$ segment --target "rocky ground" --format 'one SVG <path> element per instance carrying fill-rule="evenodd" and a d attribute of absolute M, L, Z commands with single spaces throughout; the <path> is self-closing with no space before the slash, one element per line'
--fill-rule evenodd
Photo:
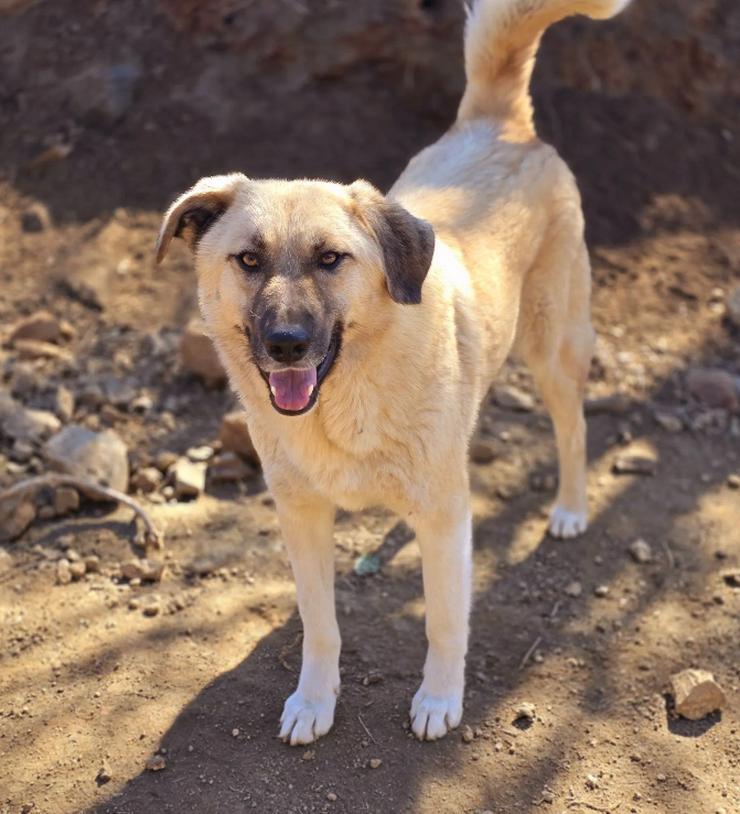
<path fill-rule="evenodd" d="M 535 84 L 540 128 L 571 162 L 583 191 L 595 277 L 594 314 L 599 340 L 588 391 L 591 529 L 579 540 L 558 543 L 544 536 L 545 517 L 556 487 L 551 429 L 526 371 L 513 360 L 487 399 L 470 455 L 475 518 L 475 595 L 464 727 L 437 744 L 418 744 L 408 733 L 407 713 L 424 654 L 420 568 L 411 532 L 380 511 L 337 517 L 337 601 L 343 637 L 343 688 L 333 733 L 308 749 L 290 749 L 275 739 L 281 703 L 296 681 L 301 638 L 289 568 L 249 435 L 197 322 L 190 260 L 180 246 L 159 269 L 150 256 L 162 208 L 200 174 L 239 168 L 255 175 L 315 175 L 389 183 L 413 151 L 439 134 L 452 117 L 459 88 L 459 3 L 356 3 L 349 14 L 328 0 L 285 1 L 279 16 L 271 5 L 238 0 L 208 3 L 14 2 L 0 3 L 0 340 L 0 643 L 0 812 L 418 812 L 731 814 L 740 810 L 738 714 L 740 607 L 740 135 L 740 13 L 730 2 L 640 3 L 623 18 L 603 27 L 576 20 L 548 34 Z M 159 548 L 131 510 L 65 475 L 100 482 L 135 501 L 165 537 Z M 722 691 L 703 677 L 687 699 L 681 670 L 708 670 Z M 18 484 L 35 477 L 47 479 L 35 490 L 18 492 Z"/>

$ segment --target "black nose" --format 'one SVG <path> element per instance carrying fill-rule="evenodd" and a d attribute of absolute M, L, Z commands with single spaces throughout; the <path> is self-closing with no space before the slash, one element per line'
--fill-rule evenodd
<path fill-rule="evenodd" d="M 275 360 L 281 363 L 288 364 L 298 361 L 306 355 L 309 346 L 310 336 L 305 328 L 298 326 L 274 328 L 265 336 L 265 346 L 270 356 Z"/>

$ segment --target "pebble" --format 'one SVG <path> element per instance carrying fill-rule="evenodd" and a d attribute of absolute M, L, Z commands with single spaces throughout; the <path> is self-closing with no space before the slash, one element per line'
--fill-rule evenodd
<path fill-rule="evenodd" d="M 234 452 L 225 452 L 218 455 L 210 462 L 207 472 L 207 476 L 212 483 L 231 483 L 241 481 L 254 476 L 255 472 L 253 468 Z"/>
<path fill-rule="evenodd" d="M 369 767 L 372 769 L 377 769 L 381 767 L 383 762 L 382 759 L 378 758 L 371 758 L 369 761 Z"/>
<path fill-rule="evenodd" d="M 182 456 L 176 462 L 172 468 L 173 485 L 176 498 L 180 500 L 196 498 L 205 490 L 206 466 L 204 463 L 195 463 Z"/>
<path fill-rule="evenodd" d="M 56 573 L 56 578 L 59 585 L 66 585 L 72 583 L 72 574 L 70 568 L 70 562 L 66 558 L 62 558 L 57 562 Z"/>
<path fill-rule="evenodd" d="M 721 709 L 726 701 L 725 694 L 710 672 L 698 669 L 687 669 L 671 676 L 670 683 L 676 711 L 681 716 L 690 720 L 700 720 L 716 710 Z"/>
<path fill-rule="evenodd" d="M 54 343 L 59 342 L 62 337 L 59 320 L 47 311 L 38 311 L 22 320 L 13 327 L 8 340 L 12 344 L 19 339 L 29 339 Z"/>
<path fill-rule="evenodd" d="M 572 581 L 565 587 L 564 592 L 567 595 L 574 598 L 581 596 L 582 592 L 582 584 L 578 581 Z"/>
<path fill-rule="evenodd" d="M 640 564 L 650 563 L 653 558 L 652 550 L 649 544 L 641 538 L 637 539 L 629 545 L 628 550 L 630 555 L 634 561 Z"/>
<path fill-rule="evenodd" d="M 465 743 L 472 743 L 475 737 L 474 733 L 470 726 L 467 725 L 463 727 L 461 734 L 462 741 Z"/>
<path fill-rule="evenodd" d="M 734 473 L 728 475 L 726 482 L 728 487 L 736 490 L 740 489 L 740 474 Z"/>
<path fill-rule="evenodd" d="M 209 461 L 213 457 L 214 453 L 213 447 L 206 445 L 190 448 L 186 452 L 186 456 L 191 462 L 200 463 Z"/>
<path fill-rule="evenodd" d="M 62 516 L 78 510 L 80 506 L 80 496 L 77 490 L 68 486 L 61 486 L 54 489 L 53 505 L 56 516 Z"/>
<path fill-rule="evenodd" d="M 53 410 L 62 423 L 67 423 L 73 418 L 75 407 L 75 397 L 71 390 L 61 384 L 55 391 L 53 402 Z"/>
<path fill-rule="evenodd" d="M 514 711 L 514 721 L 525 719 L 531 722 L 535 720 L 536 714 L 536 708 L 534 704 L 530 702 L 523 702 L 517 706 Z"/>
<path fill-rule="evenodd" d="M 721 579 L 729 586 L 735 588 L 740 588 L 740 569 L 725 569 L 720 574 Z"/>
<path fill-rule="evenodd" d="M 683 428 L 683 422 L 680 417 L 672 413 L 660 410 L 654 410 L 653 415 L 654 419 L 659 426 L 666 431 L 672 433 L 679 433 Z"/>
<path fill-rule="evenodd" d="M 131 486 L 135 491 L 139 491 L 146 494 L 150 493 L 156 490 L 163 480 L 162 472 L 157 467 L 143 467 L 134 474 L 131 479 Z"/>
<path fill-rule="evenodd" d="M 29 233 L 39 233 L 50 227 L 51 223 L 51 218 L 47 207 L 41 203 L 37 202 L 21 213 L 20 222 L 22 231 Z"/>
<path fill-rule="evenodd" d="M 55 414 L 50 411 L 31 409 L 15 402 L 11 406 L 6 400 L 0 406 L 0 416 L 2 432 L 14 440 L 29 443 L 40 443 L 61 428 L 61 423 Z"/>
<path fill-rule="evenodd" d="M 100 559 L 98 555 L 93 554 L 91 555 L 87 555 L 84 559 L 85 566 L 88 573 L 99 573 L 100 569 Z"/>
<path fill-rule="evenodd" d="M 218 434 L 218 438 L 224 452 L 232 452 L 242 456 L 259 467 L 259 459 L 252 442 L 248 427 L 246 415 L 241 409 L 227 413 L 223 416 Z"/>
<path fill-rule="evenodd" d="M 535 400 L 529 393 L 512 386 L 499 386 L 494 389 L 493 398 L 494 403 L 501 408 L 517 412 L 532 412 L 535 407 Z"/>
<path fill-rule="evenodd" d="M 108 430 L 98 433 L 77 424 L 69 424 L 47 442 L 44 449 L 45 457 L 54 468 L 71 475 L 90 479 L 125 493 L 128 489 L 129 474 L 128 451 L 124 442 L 114 430 Z"/>
<path fill-rule="evenodd" d="M 104 763 L 100 768 L 97 773 L 96 778 L 96 782 L 100 785 L 104 784 L 108 782 L 112 779 L 112 773 L 110 767 Z"/>
<path fill-rule="evenodd" d="M 599 598 L 605 598 L 609 593 L 609 587 L 606 585 L 599 585 L 594 588 L 594 595 Z"/>
<path fill-rule="evenodd" d="M 474 441 L 470 447 L 470 457 L 473 462 L 479 464 L 487 464 L 492 462 L 496 456 L 496 452 L 493 445 L 485 441 Z"/>
<path fill-rule="evenodd" d="M 36 518 L 37 512 L 35 504 L 30 500 L 20 500 L 15 499 L 0 502 L 0 542 L 9 542 L 18 538 L 23 534 Z"/>
<path fill-rule="evenodd" d="M 330 802 L 336 802 L 338 798 L 336 794 L 333 792 L 327 792 L 326 797 L 326 799 Z"/>
<path fill-rule="evenodd" d="M 163 473 L 167 473 L 170 468 L 176 463 L 179 457 L 176 453 L 169 451 L 163 451 L 157 454 L 155 462 L 156 467 Z"/>
<path fill-rule="evenodd" d="M 186 371 L 193 373 L 202 379 L 207 385 L 212 386 L 223 384 L 226 380 L 226 373 L 211 339 L 207 332 L 205 324 L 200 318 L 194 318 L 187 325 L 181 339 L 180 346 L 180 355 L 182 366 Z"/>
<path fill-rule="evenodd" d="M 616 474 L 624 474 L 650 476 L 655 475 L 657 468 L 657 460 L 651 457 L 636 455 L 620 455 L 613 461 L 612 471 Z"/>
<path fill-rule="evenodd" d="M 733 411 L 738 407 L 738 395 L 732 375 L 726 371 L 716 368 L 693 368 L 686 373 L 686 387 L 690 394 L 696 399 L 707 406 L 713 408 L 720 408 Z"/>
<path fill-rule="evenodd" d="M 236 738 L 239 736 L 240 732 L 241 731 L 237 728 L 233 728 L 231 732 L 232 737 Z"/>
<path fill-rule="evenodd" d="M 156 772 L 164 770 L 167 765 L 164 756 L 160 754 L 155 754 L 148 759 L 145 764 L 145 768 L 147 771 Z"/>
<path fill-rule="evenodd" d="M 86 565 L 84 561 L 73 561 L 68 563 L 69 572 L 73 580 L 79 580 L 85 575 L 86 571 Z"/>

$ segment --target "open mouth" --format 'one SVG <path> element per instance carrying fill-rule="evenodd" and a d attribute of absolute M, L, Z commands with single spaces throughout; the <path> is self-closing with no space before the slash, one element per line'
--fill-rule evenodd
<path fill-rule="evenodd" d="M 326 354 L 318 366 L 307 368 L 288 368 L 270 372 L 259 369 L 268 386 L 272 405 L 281 414 L 294 416 L 303 414 L 309 411 L 317 401 L 321 385 L 331 369 L 338 355 L 341 345 L 341 324 L 336 325 Z"/>

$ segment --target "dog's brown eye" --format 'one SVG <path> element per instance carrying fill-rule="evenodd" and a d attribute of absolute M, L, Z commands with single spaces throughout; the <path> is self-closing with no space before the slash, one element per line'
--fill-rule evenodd
<path fill-rule="evenodd" d="M 336 267 L 341 259 L 341 255 L 336 252 L 330 251 L 322 254 L 319 260 L 319 264 L 326 269 L 332 269 Z"/>
<path fill-rule="evenodd" d="M 243 269 L 252 271 L 259 267 L 259 257 L 254 252 L 244 252 L 236 257 L 237 262 Z"/>

